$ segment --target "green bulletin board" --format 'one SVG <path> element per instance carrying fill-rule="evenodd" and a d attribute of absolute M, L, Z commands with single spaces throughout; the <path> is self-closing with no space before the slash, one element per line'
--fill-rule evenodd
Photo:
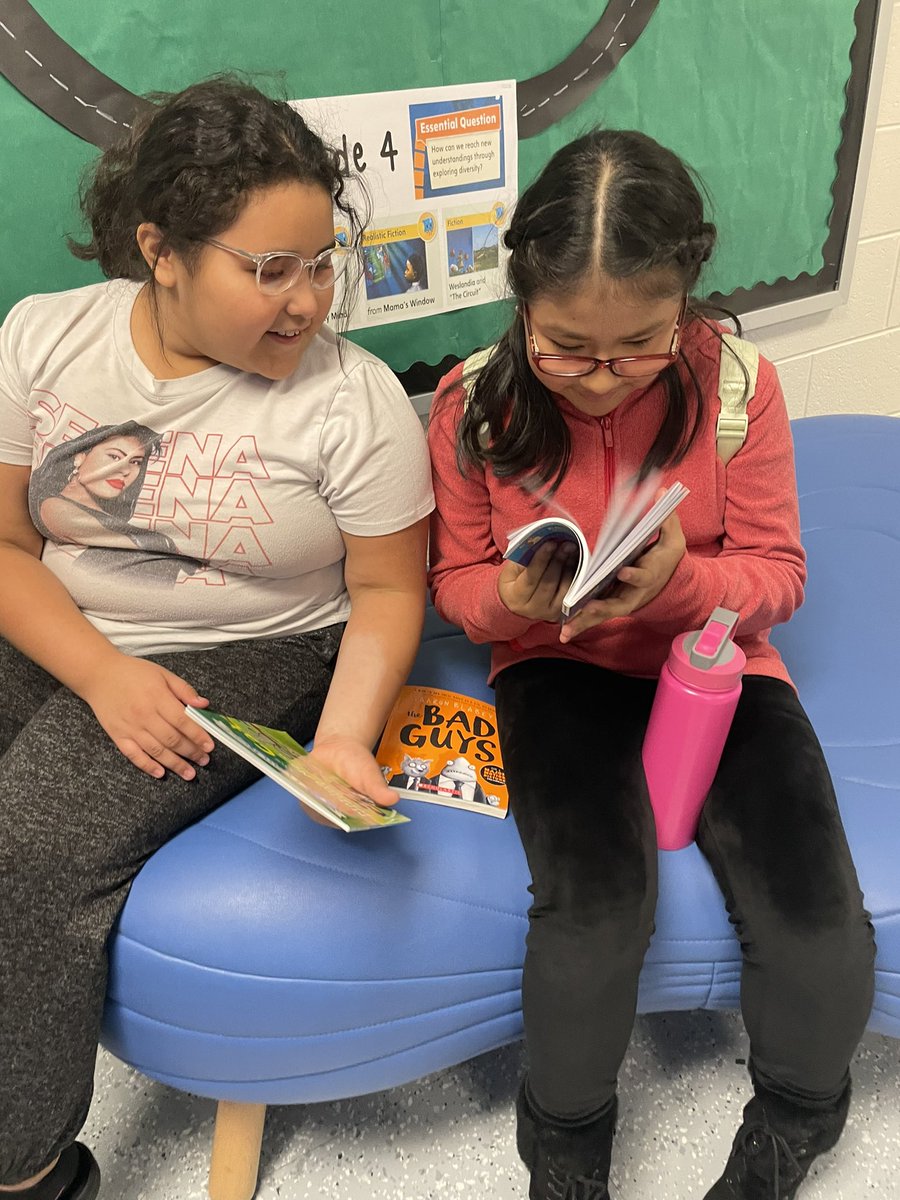
<path fill-rule="evenodd" d="M 62 72 L 96 90 L 95 109 L 122 118 L 136 94 L 177 88 L 213 72 L 235 68 L 294 98 L 443 85 L 513 77 L 519 82 L 519 186 L 524 186 L 558 147 L 594 124 L 640 128 L 682 154 L 700 173 L 709 191 L 721 242 L 705 280 L 706 288 L 745 312 L 836 288 L 852 195 L 879 0 L 578 0 L 550 7 L 545 0 L 511 0 L 500 6 L 466 0 L 296 0 L 253 7 L 240 0 L 159 0 L 153 5 L 122 0 L 5 0 L 0 26 L 0 101 L 4 185 L 0 198 L 0 317 L 23 295 L 77 286 L 100 278 L 93 265 L 79 263 L 65 250 L 64 234 L 81 232 L 74 196 L 79 172 L 97 153 L 96 146 L 60 122 L 53 105 L 66 103 L 82 123 L 89 116 L 98 143 L 116 133 L 114 121 L 75 109 L 61 89 Z M 434 363 L 491 341 L 507 321 L 506 305 L 496 303 L 351 334 L 402 373 L 415 362 Z M 26 61 L 27 42 L 40 34 L 42 50 Z"/>

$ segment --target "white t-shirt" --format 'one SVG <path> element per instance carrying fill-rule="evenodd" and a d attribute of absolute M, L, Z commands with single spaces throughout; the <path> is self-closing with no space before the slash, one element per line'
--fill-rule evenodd
<path fill-rule="evenodd" d="M 221 364 L 182 379 L 157 381 L 138 358 L 130 334 L 130 315 L 139 284 L 115 281 L 25 300 L 13 309 L 0 330 L 0 462 L 32 466 L 29 497 L 32 519 L 45 538 L 42 560 L 64 585 L 86 617 L 120 649 L 138 655 L 197 648 L 239 638 L 282 637 L 346 620 L 350 601 L 344 585 L 342 532 L 362 536 L 388 535 L 415 523 L 434 507 L 422 426 L 398 381 L 386 365 L 348 341 L 339 362 L 337 337 L 324 327 L 291 377 L 277 383 Z"/>

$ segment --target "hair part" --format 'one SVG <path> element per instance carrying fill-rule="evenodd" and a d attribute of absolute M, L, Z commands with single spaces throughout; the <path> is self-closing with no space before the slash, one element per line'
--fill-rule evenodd
<path fill-rule="evenodd" d="M 651 301 L 675 294 L 691 296 L 716 242 L 716 227 L 705 219 L 702 182 L 675 153 L 640 132 L 596 129 L 559 149 L 519 199 L 503 242 L 511 252 L 507 266 L 508 286 L 520 305 L 556 295 L 567 295 L 594 280 Z M 489 462 L 500 478 L 531 472 L 539 483 L 557 487 L 570 462 L 569 431 L 552 395 L 531 370 L 521 314 L 517 313 L 486 366 L 479 372 L 459 432 L 457 453 L 460 469 Z M 667 390 L 667 412 L 641 471 L 677 463 L 686 454 L 703 421 L 703 399 L 694 369 L 683 354 L 659 376 Z M 693 300 L 685 316 L 685 325 L 701 312 L 702 306 Z M 679 365 L 686 371 L 691 387 L 686 388 Z"/>

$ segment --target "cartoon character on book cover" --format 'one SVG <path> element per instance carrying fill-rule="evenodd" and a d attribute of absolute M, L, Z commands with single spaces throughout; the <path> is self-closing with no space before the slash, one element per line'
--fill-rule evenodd
<path fill-rule="evenodd" d="M 414 791 L 419 791 L 423 780 L 430 782 L 426 778 L 431 768 L 431 760 L 404 754 L 402 760 L 399 771 L 387 780 L 390 787 Z M 387 777 L 390 769 L 385 767 L 384 772 Z"/>
<path fill-rule="evenodd" d="M 477 781 L 475 767 L 463 755 L 446 763 L 438 775 L 425 782 L 436 789 L 439 794 L 471 803 L 492 803 L 496 805 L 497 801 L 487 796 Z"/>
<path fill-rule="evenodd" d="M 478 783 L 475 767 L 463 755 L 448 761 L 437 774 L 430 776 L 431 760 L 404 754 L 399 771 L 386 779 L 390 787 L 426 794 L 436 794 L 447 799 L 457 799 L 472 803 L 499 807 L 499 801 L 495 796 L 487 794 Z M 386 778 L 390 773 L 389 768 L 385 768 Z"/>

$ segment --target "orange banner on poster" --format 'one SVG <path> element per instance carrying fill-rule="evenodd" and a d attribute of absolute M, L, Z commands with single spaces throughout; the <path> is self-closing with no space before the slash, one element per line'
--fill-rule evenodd
<path fill-rule="evenodd" d="M 487 106 L 425 117 L 415 119 L 416 139 L 443 138 L 482 132 L 499 132 L 502 127 L 501 106 L 496 104 Z"/>

